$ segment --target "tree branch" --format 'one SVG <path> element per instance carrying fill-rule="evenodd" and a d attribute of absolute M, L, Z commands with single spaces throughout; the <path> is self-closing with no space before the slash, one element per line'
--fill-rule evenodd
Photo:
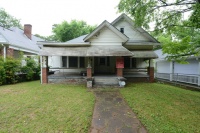
<path fill-rule="evenodd" d="M 167 2 L 165 5 L 157 6 L 153 9 L 150 11 L 153 11 L 160 8 L 165 7 L 173 6 L 177 6 L 190 5 L 196 4 L 198 2 L 191 2 L 185 3 L 181 3 L 182 1 L 177 2 L 179 3 L 171 3 L 167 4 Z M 184 1 L 185 0 L 183 0 L 183 1 Z"/>

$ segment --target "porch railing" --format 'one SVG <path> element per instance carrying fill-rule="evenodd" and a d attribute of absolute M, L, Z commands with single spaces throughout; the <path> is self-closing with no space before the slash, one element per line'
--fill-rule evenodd
<path fill-rule="evenodd" d="M 200 86 L 200 75 L 194 74 L 189 74 L 173 73 L 155 73 L 155 77 L 159 79 L 163 79 L 176 82 L 180 82 L 190 84 L 196 85 Z"/>

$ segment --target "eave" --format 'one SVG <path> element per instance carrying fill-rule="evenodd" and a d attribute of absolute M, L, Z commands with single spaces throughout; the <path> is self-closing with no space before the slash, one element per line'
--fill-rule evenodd
<path fill-rule="evenodd" d="M 66 46 L 67 47 L 82 46 L 90 46 L 91 45 L 90 42 L 86 42 L 82 43 L 83 42 L 77 43 L 63 42 L 37 42 L 38 45 L 46 46 L 55 47 L 61 47 L 59 46 L 63 47 Z"/>

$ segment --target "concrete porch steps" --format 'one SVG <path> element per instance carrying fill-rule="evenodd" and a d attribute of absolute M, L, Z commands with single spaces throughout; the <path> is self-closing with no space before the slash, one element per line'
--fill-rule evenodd
<path fill-rule="evenodd" d="M 94 77 L 94 85 L 97 86 L 119 86 L 119 79 L 118 81 L 117 77 L 111 77 L 101 76 L 97 76 L 99 77 Z"/>

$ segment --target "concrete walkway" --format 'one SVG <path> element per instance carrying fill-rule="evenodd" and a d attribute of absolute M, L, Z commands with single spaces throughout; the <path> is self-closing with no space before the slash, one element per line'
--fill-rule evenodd
<path fill-rule="evenodd" d="M 130 108 L 123 99 L 122 97 L 118 91 L 108 92 L 102 91 L 98 91 L 100 92 L 94 92 L 96 97 L 96 101 L 94 110 L 93 115 L 92 124 L 89 132 L 92 133 L 147 133 L 147 131 L 137 118 Z"/>

